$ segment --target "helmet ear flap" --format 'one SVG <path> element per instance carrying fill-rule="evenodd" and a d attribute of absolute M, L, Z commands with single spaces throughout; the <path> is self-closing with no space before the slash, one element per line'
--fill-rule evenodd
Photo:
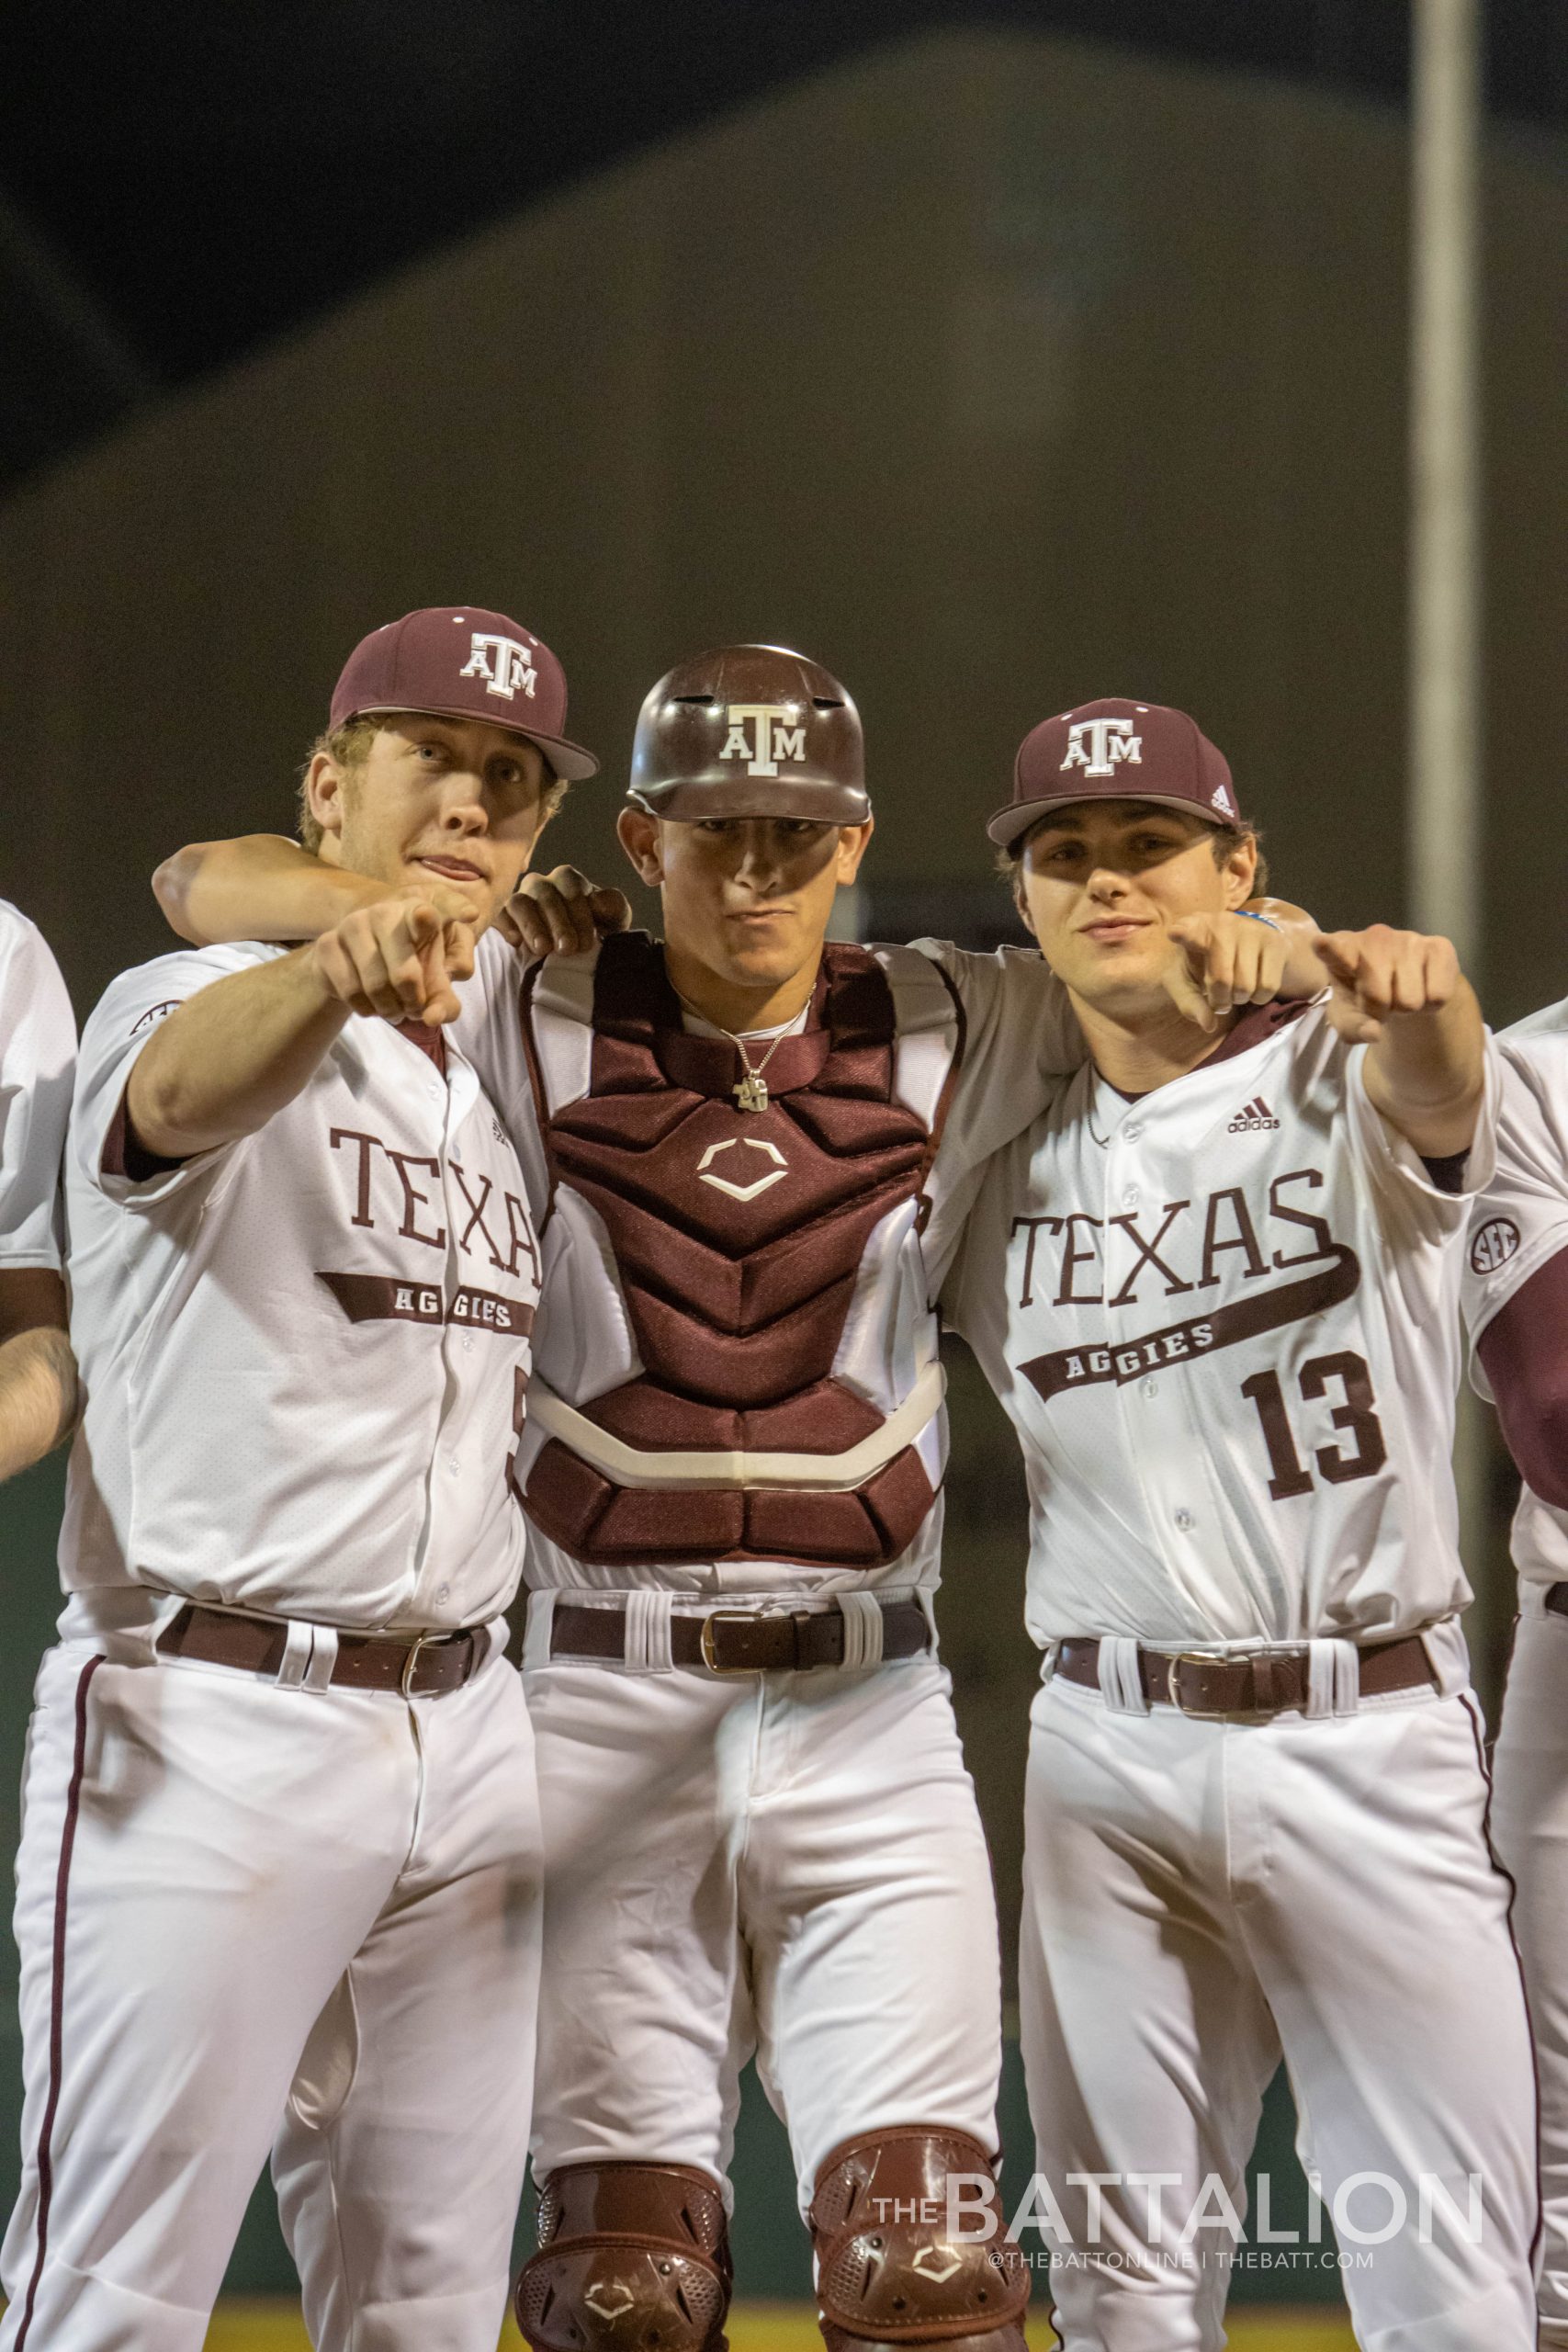
<path fill-rule="evenodd" d="M 821 666 L 787 648 L 745 645 L 711 650 L 674 668 L 648 695 L 637 725 L 628 797 L 652 813 L 678 820 L 751 816 L 797 818 L 840 824 L 863 823 L 870 813 L 860 718 L 848 692 Z"/>

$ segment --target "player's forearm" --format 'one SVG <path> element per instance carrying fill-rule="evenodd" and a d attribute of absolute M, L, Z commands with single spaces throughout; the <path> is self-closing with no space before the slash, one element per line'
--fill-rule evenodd
<path fill-rule="evenodd" d="M 261 967 L 226 977 L 197 991 L 155 1029 L 131 1070 L 128 1090 L 130 1119 L 139 1143 L 159 1158 L 186 1158 L 255 1132 L 301 1091 L 349 1016 L 348 1006 L 325 985 L 313 947 L 305 947 Z"/>
<path fill-rule="evenodd" d="M 49 1453 L 72 1429 L 76 1416 L 77 1388 L 75 1363 L 65 1330 L 51 1326 L 26 1330 L 0 1341 L 0 1481 L 6 1479 Z"/>
<path fill-rule="evenodd" d="M 1314 951 L 1319 926 L 1307 911 L 1292 902 L 1265 896 L 1249 901 L 1246 911 L 1261 917 L 1274 925 L 1286 940 L 1287 955 L 1279 991 L 1282 999 L 1305 999 L 1316 995 L 1327 983 L 1327 973 Z"/>
<path fill-rule="evenodd" d="M 386 885 L 321 861 L 290 838 L 261 834 L 185 846 L 157 868 L 152 880 L 153 892 L 173 930 L 197 946 L 236 940 L 296 941 L 317 937 L 360 907 L 386 896 Z"/>
<path fill-rule="evenodd" d="M 1484 1092 L 1484 1030 L 1479 1004 L 1468 981 L 1461 977 L 1448 1002 L 1416 1012 L 1391 1012 L 1383 1023 L 1382 1034 L 1368 1050 L 1365 1071 L 1367 1091 L 1375 1106 L 1417 1151 L 1427 1158 L 1449 1158 L 1470 1149 Z"/>

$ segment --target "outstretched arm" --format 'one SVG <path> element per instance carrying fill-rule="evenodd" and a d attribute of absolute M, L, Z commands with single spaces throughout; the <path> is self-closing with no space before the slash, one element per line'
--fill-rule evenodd
<path fill-rule="evenodd" d="M 306 946 L 200 988 L 154 1030 L 131 1069 L 126 1098 L 130 1124 L 141 1147 L 158 1158 L 183 1159 L 254 1133 L 300 1091 L 352 1012 L 417 1018 L 437 1023 L 456 1018 L 459 1003 L 451 983 L 472 971 L 472 937 L 463 925 L 446 924 L 431 906 L 404 897 L 363 909 Z"/>
<path fill-rule="evenodd" d="M 1473 1140 L 1484 1091 L 1484 1028 L 1478 1001 L 1448 940 L 1375 924 L 1363 932 L 1324 934 L 1315 950 L 1333 989 L 1329 1015 L 1341 1035 L 1370 1046 L 1364 1072 L 1367 1092 L 1376 1107 L 1424 1158 L 1438 1159 L 1466 1153 Z"/>

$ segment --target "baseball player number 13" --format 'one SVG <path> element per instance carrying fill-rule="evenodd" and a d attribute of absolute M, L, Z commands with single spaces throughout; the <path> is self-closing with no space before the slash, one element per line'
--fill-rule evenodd
<path fill-rule="evenodd" d="M 1353 1434 L 1354 1452 L 1332 1445 L 1317 1449 L 1314 1459 L 1325 1481 L 1336 1485 L 1372 1476 L 1385 1464 L 1386 1446 L 1377 1416 L 1368 1366 L 1360 1356 L 1346 1351 L 1312 1359 L 1301 1366 L 1300 1387 L 1303 1400 L 1315 1401 L 1328 1396 L 1331 1382 L 1340 1383 L 1344 1400 L 1331 1413 L 1332 1425 Z M 1310 1493 L 1314 1483 L 1311 1472 L 1302 1464 L 1278 1373 L 1271 1369 L 1253 1375 L 1241 1385 L 1241 1394 L 1257 1408 L 1272 1472 L 1269 1484 L 1270 1498 L 1278 1500 Z"/>

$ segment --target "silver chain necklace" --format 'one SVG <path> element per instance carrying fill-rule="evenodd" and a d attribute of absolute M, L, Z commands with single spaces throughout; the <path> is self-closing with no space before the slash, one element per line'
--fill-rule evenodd
<path fill-rule="evenodd" d="M 743 1037 L 728 1031 L 705 1014 L 676 990 L 679 1001 L 689 1012 L 735 1046 L 741 1063 L 743 1075 L 731 1090 L 739 1111 L 756 1114 L 765 1113 L 770 1103 L 770 1091 L 763 1073 L 778 1047 L 795 1028 L 793 1021 L 781 1029 L 757 1064 L 752 1064 L 748 1056 Z"/>

